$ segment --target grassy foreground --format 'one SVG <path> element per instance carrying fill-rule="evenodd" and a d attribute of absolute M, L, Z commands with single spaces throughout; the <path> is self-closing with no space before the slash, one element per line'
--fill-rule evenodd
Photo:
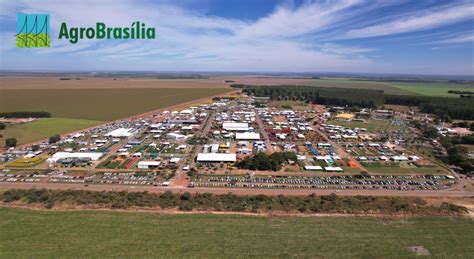
<path fill-rule="evenodd" d="M 8 126 L 5 130 L 3 138 L 0 138 L 2 146 L 4 143 L 4 139 L 11 138 L 15 138 L 18 140 L 18 144 L 23 144 L 28 143 L 39 140 L 48 138 L 53 135 L 60 134 L 94 126 L 100 124 L 102 121 L 98 121 L 81 119 L 53 118 L 47 118 L 34 121 L 29 123 L 25 123 Z"/>
<path fill-rule="evenodd" d="M 0 258 L 24 257 L 29 258 L 52 257 L 218 257 L 315 257 L 338 258 L 348 257 L 385 258 L 416 257 L 415 253 L 408 249 L 412 246 L 421 246 L 428 250 L 431 256 L 443 258 L 472 258 L 474 254 L 471 230 L 474 226 L 473 221 L 464 218 L 432 217 L 411 218 L 400 220 L 391 220 L 366 217 L 265 217 L 230 215 L 165 215 L 145 213 L 90 211 L 41 211 L 7 208 L 0 208 Z"/>

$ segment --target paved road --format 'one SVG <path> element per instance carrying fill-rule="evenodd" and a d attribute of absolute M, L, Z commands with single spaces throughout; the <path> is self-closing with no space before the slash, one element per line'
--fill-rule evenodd
<path fill-rule="evenodd" d="M 26 189 L 36 188 L 59 189 L 89 190 L 94 191 L 126 191 L 139 192 L 146 191 L 154 193 L 161 193 L 167 191 L 178 192 L 225 194 L 232 193 L 236 195 L 256 195 L 260 194 L 269 195 L 289 195 L 296 196 L 313 194 L 320 195 L 328 195 L 334 193 L 343 196 L 354 196 L 358 195 L 367 196 L 406 196 L 429 197 L 474 197 L 474 191 L 447 190 L 427 191 L 404 191 L 382 190 L 320 190 L 306 189 L 302 190 L 298 189 L 254 189 L 232 188 L 210 188 L 198 187 L 194 188 L 176 187 L 163 187 L 141 186 L 107 185 L 98 185 L 90 184 L 86 187 L 84 184 L 52 183 L 13 183 L 1 182 L 0 188 L 11 189 L 9 188 Z"/>

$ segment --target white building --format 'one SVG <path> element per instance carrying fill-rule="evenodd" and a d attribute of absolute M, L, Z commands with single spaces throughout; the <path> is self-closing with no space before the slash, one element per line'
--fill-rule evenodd
<path fill-rule="evenodd" d="M 228 122 L 224 122 L 222 126 L 224 130 L 229 131 L 248 131 L 249 129 L 248 123 L 244 123 Z"/>
<path fill-rule="evenodd" d="M 196 160 L 198 161 L 196 162 L 236 162 L 236 154 L 234 153 L 229 153 L 231 154 L 225 153 L 199 153 Z"/>
<path fill-rule="evenodd" d="M 249 132 L 246 132 L 242 133 L 236 133 L 236 140 L 260 140 L 260 133 Z"/>
<path fill-rule="evenodd" d="M 47 160 L 49 164 L 50 163 L 56 163 L 58 160 L 70 158 L 88 158 L 92 160 L 92 161 L 96 161 L 100 159 L 103 155 L 103 153 L 97 152 L 86 153 L 82 152 L 57 152 Z"/>
<path fill-rule="evenodd" d="M 340 167 L 324 167 L 324 170 L 327 172 L 343 172 L 343 169 Z"/>
<path fill-rule="evenodd" d="M 105 135 L 107 137 L 121 138 L 122 137 L 129 137 L 133 135 L 132 130 L 134 129 L 128 128 L 119 128 L 110 132 Z"/>
<path fill-rule="evenodd" d="M 158 168 L 161 163 L 162 162 L 156 161 L 140 161 L 139 163 L 138 161 L 137 168 L 140 169 L 153 169 Z"/>
<path fill-rule="evenodd" d="M 178 133 L 167 133 L 166 136 L 167 139 L 181 140 L 186 139 L 186 136 Z"/>

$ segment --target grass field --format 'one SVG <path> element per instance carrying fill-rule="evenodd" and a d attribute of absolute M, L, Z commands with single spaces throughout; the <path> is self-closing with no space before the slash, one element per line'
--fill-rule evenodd
<path fill-rule="evenodd" d="M 129 258 L 146 257 L 200 257 L 221 258 L 276 257 L 375 258 L 412 258 L 417 256 L 409 247 L 416 246 L 426 248 L 432 257 L 445 258 L 472 258 L 474 254 L 471 230 L 474 226 L 473 221 L 465 218 L 431 217 L 413 218 L 394 220 L 365 217 L 267 217 L 228 215 L 164 215 L 148 213 L 81 211 L 40 211 L 6 208 L 0 208 L 0 258 L 89 257 L 125 257 Z"/>
<path fill-rule="evenodd" d="M 42 89 L 121 89 L 166 88 L 228 88 L 228 84 L 224 83 L 224 78 L 206 79 L 161 79 L 150 77 L 117 77 L 119 78 L 104 77 L 80 76 L 80 80 L 60 80 L 61 76 L 47 76 L 25 75 L 23 76 L 0 76 L 0 89 L 8 89 L 12 90 L 27 89 L 35 90 Z M 77 78 L 77 76 L 72 76 L 73 78 Z M 64 77 L 68 77 L 66 74 Z"/>
<path fill-rule="evenodd" d="M 384 167 L 377 167 L 373 166 L 375 167 L 367 167 L 367 168 L 372 174 L 376 174 L 401 175 L 424 175 L 428 174 L 437 175 L 449 175 L 450 173 L 444 169 L 438 166 L 430 167 L 397 167 L 399 166 L 392 167 L 388 166 Z"/>
<path fill-rule="evenodd" d="M 383 131 L 386 129 L 390 131 L 395 131 L 399 129 L 400 129 L 400 127 L 395 125 L 390 125 L 389 127 L 390 121 L 386 120 L 369 120 L 366 122 L 351 121 L 349 122 L 334 120 L 330 120 L 325 123 L 328 124 L 339 125 L 341 126 L 353 128 L 366 128 L 368 132 Z"/>
<path fill-rule="evenodd" d="M 391 82 L 365 81 L 359 81 L 347 79 L 318 79 L 307 82 L 307 85 L 326 87 L 349 88 L 360 88 L 365 89 L 384 90 L 385 94 L 414 95 L 436 96 L 445 97 L 460 97 L 456 94 L 449 94 L 448 90 L 474 91 L 474 83 L 452 83 L 448 82 L 444 83 L 430 82 L 431 83 Z"/>
<path fill-rule="evenodd" d="M 450 90 L 469 91 L 474 92 L 474 83 L 400 83 L 389 83 L 392 85 L 401 89 L 412 92 L 416 94 L 429 96 L 450 97 L 454 97 L 456 98 L 460 96 L 457 94 L 451 94 L 447 92 Z"/>
<path fill-rule="evenodd" d="M 177 89 L 163 88 L 161 89 L 57 89 L 25 90 L 0 90 L 0 101 L 2 104 L 0 108 L 0 112 L 19 111 L 43 111 L 50 112 L 53 117 L 83 119 L 104 121 L 108 121 L 122 118 L 166 107 L 173 105 L 228 92 L 232 89 L 228 88 L 226 89 L 218 88 L 209 89 L 201 88 L 185 88 Z"/>
<path fill-rule="evenodd" d="M 70 132 L 100 124 L 102 122 L 100 121 L 78 119 L 56 118 L 48 118 L 34 121 L 29 123 L 25 123 L 13 125 L 6 128 L 4 133 L 3 138 L 0 138 L 2 146 L 4 144 L 4 140 L 8 138 L 15 138 L 18 140 L 18 144 L 23 144 L 32 142 L 38 140 L 47 138 L 53 135 L 68 132 Z"/>

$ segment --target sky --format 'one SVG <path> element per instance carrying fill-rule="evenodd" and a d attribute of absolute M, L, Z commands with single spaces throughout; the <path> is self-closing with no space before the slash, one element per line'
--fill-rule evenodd
<path fill-rule="evenodd" d="M 326 72 L 461 75 L 474 75 L 474 0 L 439 1 L 433 0 L 334 0 L 309 1 L 243 0 L 167 0 L 161 1 L 129 0 L 66 0 L 60 1 L 50 0 L 32 1 L 14 0 L 0 0 L 0 70 L 72 70 L 91 71 L 95 70 L 152 71 L 207 71 L 240 72 Z M 75 45 L 64 39 L 58 39 L 60 24 L 65 21 L 69 27 L 95 27 L 95 22 L 103 22 L 109 27 L 130 27 L 134 21 L 140 21 L 156 29 L 156 39 L 140 40 L 116 40 L 82 39 Z M 17 14 L 50 14 L 51 48 L 17 48 L 14 43 L 17 26 Z"/>

